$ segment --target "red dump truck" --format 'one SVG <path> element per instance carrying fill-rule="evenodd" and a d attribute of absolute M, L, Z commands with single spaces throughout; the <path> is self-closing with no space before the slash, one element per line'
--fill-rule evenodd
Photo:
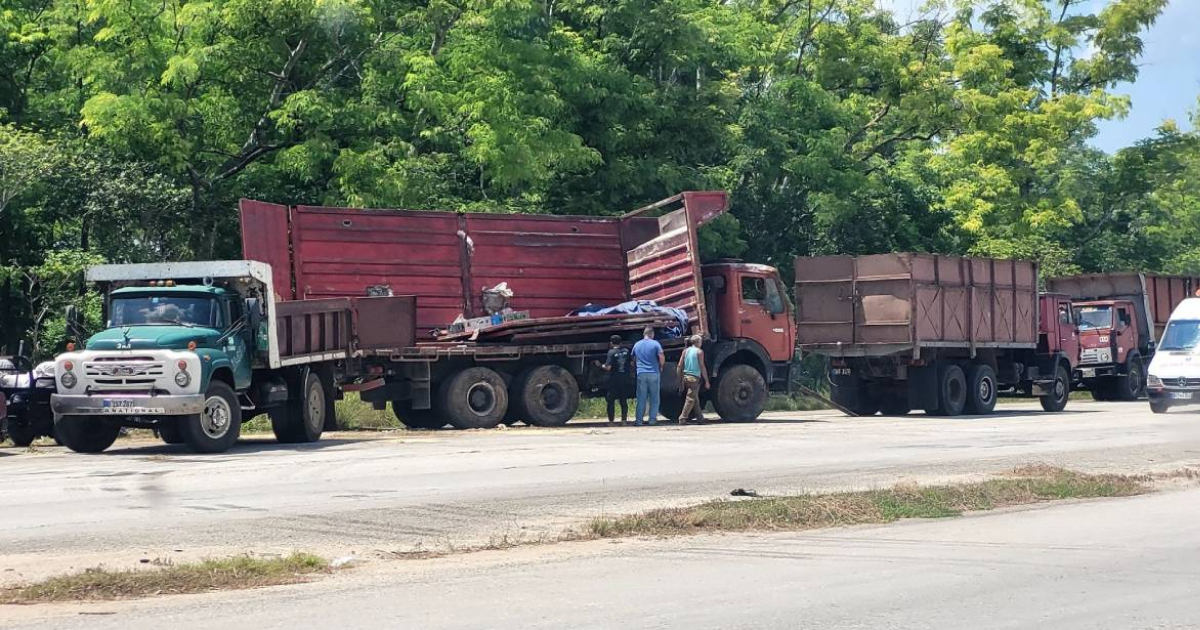
<path fill-rule="evenodd" d="M 582 340 L 567 314 L 587 304 L 613 305 L 633 300 L 651 300 L 686 313 L 688 333 L 702 335 L 714 388 L 705 394 L 723 420 L 752 421 L 762 412 L 768 392 L 786 390 L 794 347 L 794 329 L 784 286 L 772 267 L 732 262 L 701 266 L 698 258 L 697 228 L 728 209 L 724 192 L 685 192 L 617 218 L 466 213 L 290 206 L 247 200 L 240 203 L 244 258 L 270 265 L 278 310 L 299 313 L 331 301 L 375 295 L 415 296 L 415 311 L 404 318 L 358 323 L 359 328 L 395 330 L 394 343 L 359 347 L 349 338 L 337 390 L 356 390 L 379 409 L 390 402 L 398 418 L 410 427 L 484 428 L 519 420 L 538 425 L 562 425 L 574 415 L 581 395 L 602 395 L 603 376 L 593 362 L 604 359 L 608 329 L 600 324 L 594 337 Z M 485 315 L 480 290 L 504 281 L 513 292 L 512 307 L 530 314 L 520 333 L 495 341 L 437 338 L 433 334 L 461 316 L 468 319 Z M 277 331 L 283 345 L 294 338 L 296 347 L 321 347 L 314 339 L 332 328 L 307 326 Z M 664 378 L 663 414 L 677 413 L 683 402 L 671 378 Z M 668 362 L 678 359 L 683 339 L 664 341 Z M 640 337 L 640 329 L 613 328 L 630 340 Z M 615 317 L 612 326 L 627 320 Z"/>
<path fill-rule="evenodd" d="M 795 261 L 798 337 L 800 351 L 830 357 L 832 401 L 857 415 L 905 414 L 917 407 L 938 415 L 985 414 L 993 411 L 998 394 L 1037 396 L 1047 411 L 1063 410 L 1067 402 L 1078 342 L 1068 295 L 1038 293 L 1036 264 L 1028 262 L 903 253 L 877 255 L 800 258 Z"/>
<path fill-rule="evenodd" d="M 1072 379 L 1076 388 L 1089 390 L 1096 400 L 1135 400 L 1145 393 L 1147 368 L 1154 354 L 1157 343 L 1174 308 L 1200 288 L 1200 277 L 1166 276 L 1137 273 L 1109 273 L 1052 278 L 1047 280 L 1047 289 L 1070 295 L 1079 330 L 1080 358 Z"/>

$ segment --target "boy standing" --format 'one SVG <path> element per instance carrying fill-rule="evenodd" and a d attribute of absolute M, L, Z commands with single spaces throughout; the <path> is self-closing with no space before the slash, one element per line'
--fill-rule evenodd
<path fill-rule="evenodd" d="M 630 350 L 622 346 L 622 338 L 618 335 L 611 335 L 610 340 L 610 345 L 605 362 L 599 366 L 608 373 L 606 397 L 608 420 L 611 425 L 615 420 L 615 404 L 619 401 L 622 425 L 627 424 L 627 401 L 629 390 L 631 359 Z"/>

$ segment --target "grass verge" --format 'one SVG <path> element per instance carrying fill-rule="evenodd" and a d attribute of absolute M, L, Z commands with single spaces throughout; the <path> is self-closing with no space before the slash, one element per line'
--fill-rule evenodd
<path fill-rule="evenodd" d="M 310 575 L 331 572 L 329 564 L 325 559 L 309 554 L 297 553 L 286 557 L 266 558 L 243 556 L 152 568 L 141 570 L 109 570 L 101 567 L 6 589 L 0 589 L 0 604 L 28 604 L 71 601 L 94 601 L 124 599 L 164 594 L 179 594 L 253 588 L 304 582 Z"/>
<path fill-rule="evenodd" d="M 1045 466 L 1031 466 L 1016 469 L 1004 477 L 969 483 L 927 486 L 899 485 L 889 489 L 734 500 L 719 500 L 688 507 L 656 509 L 631 515 L 597 518 L 588 523 L 584 534 L 595 539 L 648 535 L 661 536 L 694 534 L 721 531 L 793 531 L 865 524 L 884 524 L 908 518 L 947 518 L 973 512 L 1059 500 L 1134 496 L 1152 491 L 1149 478 L 1117 475 L 1091 475 Z"/>

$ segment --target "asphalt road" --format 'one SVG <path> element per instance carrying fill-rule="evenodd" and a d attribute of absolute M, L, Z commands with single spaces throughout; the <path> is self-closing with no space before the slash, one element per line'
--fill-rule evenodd
<path fill-rule="evenodd" d="M 938 521 L 912 521 L 890 526 L 831 530 L 802 534 L 708 536 L 667 540 L 549 546 L 504 562 L 495 557 L 398 562 L 399 567 L 351 574 L 316 583 L 251 592 L 214 594 L 125 603 L 10 611 L 11 628 L 156 630 L 165 627 L 205 629 L 390 628 L 451 629 L 665 628 L 848 629 L 879 628 L 1071 629 L 1192 628 L 1200 626 L 1200 505 L 1200 490 L 1188 490 L 1128 499 L 1080 503 Z"/>
<path fill-rule="evenodd" d="M 1144 471 L 1200 464 L 1200 415 L 1184 411 L 1152 416 L 1145 403 L 1072 403 L 1068 413 L 1044 414 L 1029 406 L 1006 406 L 995 416 L 976 418 L 846 418 L 834 413 L 775 414 L 755 424 L 641 428 L 588 424 L 556 430 L 514 429 L 505 431 L 396 433 L 384 435 L 345 434 L 300 448 L 249 439 L 227 454 L 204 457 L 155 443 L 122 443 L 104 455 L 84 456 L 49 447 L 36 453 L 0 448 L 0 585 L 96 565 L 131 566 L 146 558 L 184 559 L 249 552 L 311 551 L 333 557 L 349 554 L 386 556 L 389 552 L 470 544 L 496 537 L 536 538 L 595 516 L 712 498 L 741 487 L 768 493 L 886 486 L 898 482 L 969 478 L 1032 462 L 1047 462 L 1086 471 Z"/>

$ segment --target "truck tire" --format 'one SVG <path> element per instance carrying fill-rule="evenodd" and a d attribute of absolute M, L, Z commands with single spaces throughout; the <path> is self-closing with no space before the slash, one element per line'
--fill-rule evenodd
<path fill-rule="evenodd" d="M 1150 403 L 1150 408 L 1153 414 L 1166 414 L 1170 406 L 1170 403 L 1166 401 L 1155 401 L 1151 400 Z"/>
<path fill-rule="evenodd" d="M 1115 396 L 1114 392 L 1115 387 L 1112 379 L 1106 377 L 1093 379 L 1089 388 L 1093 400 L 1098 401 L 1109 401 L 1114 400 Z"/>
<path fill-rule="evenodd" d="M 723 420 L 731 422 L 748 422 L 756 420 L 761 414 L 765 406 L 768 394 L 766 382 L 761 373 L 752 366 L 740 364 L 722 368 L 711 393 L 714 408 Z"/>
<path fill-rule="evenodd" d="M 241 427 L 241 408 L 233 387 L 222 381 L 212 379 L 206 392 L 205 407 L 202 413 L 179 417 L 179 427 L 184 442 L 192 450 L 199 453 L 220 453 L 228 450 L 237 442 Z"/>
<path fill-rule="evenodd" d="M 120 427 L 104 416 L 61 416 L 55 419 L 55 427 L 56 435 L 63 445 L 73 451 L 80 453 L 101 453 L 114 443 L 120 432 Z"/>
<path fill-rule="evenodd" d="M 514 400 L 510 401 L 510 405 L 516 405 L 516 414 L 528 424 L 541 427 L 562 426 L 572 418 L 578 409 L 580 398 L 578 384 L 573 376 L 565 369 L 556 365 L 543 365 L 528 369 L 517 378 L 515 389 L 519 396 Z"/>
<path fill-rule="evenodd" d="M 492 369 L 481 367 L 472 367 L 455 374 L 445 381 L 439 389 L 439 403 L 446 420 L 457 429 L 494 428 L 503 421 L 509 403 L 508 392 L 502 377 Z"/>
<path fill-rule="evenodd" d="M 330 407 L 327 395 L 328 389 L 315 371 L 305 370 L 288 381 L 289 396 L 287 401 L 269 412 L 273 431 L 279 443 L 306 443 L 318 441 L 326 425 L 326 415 Z"/>
<path fill-rule="evenodd" d="M 1042 407 L 1045 411 L 1052 412 L 1062 411 L 1065 407 L 1069 399 L 1070 389 L 1070 377 L 1067 369 L 1060 364 L 1056 367 L 1055 374 L 1055 378 L 1052 384 L 1050 393 L 1040 397 L 1040 402 Z"/>
<path fill-rule="evenodd" d="M 995 371 L 987 364 L 971 365 L 967 373 L 967 398 L 965 407 L 967 414 L 981 415 L 993 413 L 997 400 L 997 385 Z"/>
<path fill-rule="evenodd" d="M 660 395 L 660 403 L 659 407 L 660 415 L 670 421 L 676 421 L 682 412 L 684 403 L 684 396 L 676 392 L 671 392 L 663 391 Z"/>
<path fill-rule="evenodd" d="M 14 422 L 10 416 L 6 429 L 8 436 L 15 446 L 24 448 L 31 446 L 38 436 L 38 432 L 35 426 L 31 423 L 19 419 Z"/>
<path fill-rule="evenodd" d="M 967 400 L 967 386 L 966 375 L 959 365 L 952 363 L 943 363 L 938 366 L 937 373 L 937 409 L 926 408 L 926 413 L 931 415 L 952 416 L 960 415 L 964 410 Z"/>
<path fill-rule="evenodd" d="M 400 422 L 410 429 L 440 429 L 447 424 L 445 420 L 436 409 L 416 410 L 411 408 L 411 401 L 392 401 L 393 413 Z"/>
<path fill-rule="evenodd" d="M 1122 401 L 1134 401 L 1141 397 L 1144 391 L 1145 373 L 1140 357 L 1137 356 L 1130 358 L 1125 374 L 1115 378 L 1115 397 Z"/>
<path fill-rule="evenodd" d="M 170 445 L 180 444 L 184 442 L 182 432 L 179 424 L 169 419 L 164 419 L 157 429 L 158 435 L 163 442 Z"/>

